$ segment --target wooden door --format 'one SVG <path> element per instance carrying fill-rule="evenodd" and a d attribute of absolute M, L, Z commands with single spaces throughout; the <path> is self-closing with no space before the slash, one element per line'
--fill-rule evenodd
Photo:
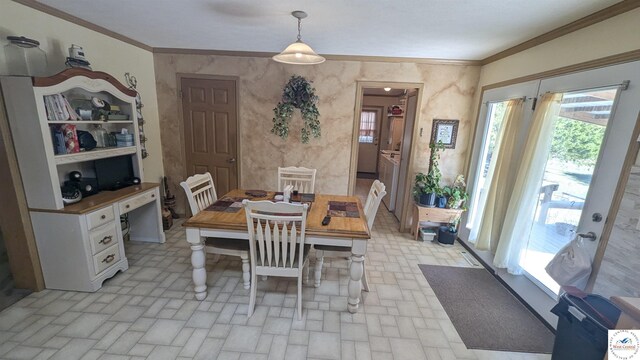
<path fill-rule="evenodd" d="M 183 114 L 183 125 L 185 140 L 185 149 L 187 176 L 199 173 L 210 172 L 213 178 L 217 193 L 220 196 L 238 187 L 237 137 L 238 131 L 236 84 L 236 80 L 227 80 L 192 78 L 181 78 L 181 87 Z"/>

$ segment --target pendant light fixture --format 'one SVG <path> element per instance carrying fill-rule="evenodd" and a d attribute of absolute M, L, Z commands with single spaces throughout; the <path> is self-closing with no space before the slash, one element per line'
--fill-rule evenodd
<path fill-rule="evenodd" d="M 307 17 L 307 13 L 303 11 L 294 11 L 290 14 L 298 19 L 298 32 L 297 41 L 288 46 L 279 54 L 273 56 L 273 60 L 286 64 L 307 65 L 319 64 L 324 62 L 325 58 L 315 53 L 313 49 L 302 41 L 300 33 L 301 29 L 301 20 Z"/>

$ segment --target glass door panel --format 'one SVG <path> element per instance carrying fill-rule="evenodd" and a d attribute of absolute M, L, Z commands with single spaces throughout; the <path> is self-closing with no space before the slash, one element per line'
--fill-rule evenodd
<path fill-rule="evenodd" d="M 482 209 L 478 205 L 481 199 L 486 192 L 489 185 L 486 181 L 491 160 L 496 144 L 497 139 L 503 122 L 507 101 L 501 101 L 488 103 L 487 116 L 487 125 L 482 148 L 479 159 L 480 159 L 475 178 L 475 183 L 472 188 L 477 190 L 471 196 L 469 215 L 467 221 L 468 226 L 473 225 L 474 218 L 481 215 Z"/>
<path fill-rule="evenodd" d="M 588 196 L 591 183 L 600 154 L 605 133 L 617 94 L 618 87 L 614 88 L 565 93 L 558 116 L 555 122 L 551 147 L 549 153 L 534 215 L 534 220 L 525 249 L 520 261 L 520 265 L 528 276 L 542 287 L 548 293 L 558 294 L 560 287 L 546 272 L 544 268 L 558 251 L 573 239 L 581 221 L 582 211 Z"/>

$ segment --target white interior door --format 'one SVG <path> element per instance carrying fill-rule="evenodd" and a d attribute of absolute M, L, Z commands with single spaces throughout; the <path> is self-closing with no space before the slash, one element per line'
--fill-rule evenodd
<path fill-rule="evenodd" d="M 584 238 L 584 243 L 593 259 L 595 255 L 622 169 L 624 160 L 640 109 L 640 62 L 636 62 L 557 77 L 541 81 L 539 93 L 560 92 L 564 94 L 560 112 L 554 131 L 554 140 L 547 163 L 537 206 L 534 214 L 535 218 L 521 262 L 526 274 L 550 293 L 557 294 L 560 287 L 544 272 L 544 267 L 560 248 L 570 241 L 577 234 L 591 234 L 593 239 Z M 621 85 L 626 81 L 630 81 L 626 91 Z"/>
<path fill-rule="evenodd" d="M 357 172 L 373 173 L 377 173 L 377 168 L 379 141 L 379 135 L 381 116 L 381 110 L 377 108 L 363 108 L 360 119 L 359 136 Z"/>

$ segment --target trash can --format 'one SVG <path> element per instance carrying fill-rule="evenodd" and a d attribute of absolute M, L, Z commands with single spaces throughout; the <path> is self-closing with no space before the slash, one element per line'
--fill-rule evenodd
<path fill-rule="evenodd" d="M 621 312 L 616 306 L 607 299 L 599 295 L 591 294 L 582 297 L 578 297 L 565 293 L 560 298 L 559 303 L 550 311 L 558 316 L 558 323 L 552 356 L 552 360 L 602 360 L 607 352 L 608 340 L 608 330 L 615 327 Z"/>

